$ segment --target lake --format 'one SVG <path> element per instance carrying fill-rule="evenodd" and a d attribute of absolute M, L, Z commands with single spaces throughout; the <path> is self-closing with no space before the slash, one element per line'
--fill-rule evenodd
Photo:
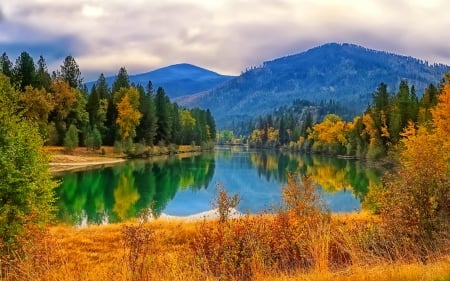
<path fill-rule="evenodd" d="M 242 212 L 256 213 L 269 210 L 280 206 L 281 198 L 281 187 L 285 185 L 287 170 L 309 175 L 318 186 L 318 190 L 332 212 L 350 212 L 361 209 L 361 202 L 370 186 L 380 183 L 382 172 L 372 167 L 368 167 L 361 161 L 341 159 L 316 155 L 295 154 L 286 152 L 248 150 L 244 148 L 219 148 L 214 151 L 185 157 L 174 156 L 166 159 L 152 160 L 132 160 L 112 166 L 74 172 L 67 172 L 56 177 L 62 182 L 56 191 L 59 221 L 76 225 L 91 223 L 119 222 L 138 216 L 142 211 L 151 208 L 153 213 L 159 215 L 163 213 L 175 216 L 185 216 L 210 210 L 217 192 L 216 186 L 221 183 L 230 194 L 238 193 L 241 201 L 237 209 Z"/>

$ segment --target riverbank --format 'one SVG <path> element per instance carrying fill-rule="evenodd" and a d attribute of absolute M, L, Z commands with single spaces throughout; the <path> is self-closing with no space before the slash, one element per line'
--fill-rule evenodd
<path fill-rule="evenodd" d="M 101 149 L 95 150 L 89 150 L 83 147 L 76 148 L 70 153 L 65 151 L 64 147 L 56 146 L 44 146 L 44 151 L 49 154 L 50 160 L 50 169 L 51 173 L 55 174 L 68 171 L 84 170 L 87 169 L 113 165 L 126 161 L 128 156 L 123 153 L 115 152 L 113 147 L 107 146 L 102 146 Z M 181 158 L 190 153 L 199 152 L 203 149 L 199 146 L 192 146 L 182 145 L 176 147 L 174 154 L 179 155 Z M 150 148 L 151 152 L 149 158 L 163 157 L 170 154 L 170 149 L 167 147 L 162 147 L 157 146 Z"/>

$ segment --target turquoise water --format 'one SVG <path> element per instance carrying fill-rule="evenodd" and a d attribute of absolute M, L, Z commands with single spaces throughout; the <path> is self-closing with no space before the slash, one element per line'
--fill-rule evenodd
<path fill-rule="evenodd" d="M 184 216 L 210 210 L 217 192 L 215 187 L 221 183 L 230 194 L 238 193 L 241 201 L 237 209 L 243 212 L 257 213 L 275 208 L 281 204 L 280 189 L 285 184 L 287 171 L 310 175 L 317 184 L 318 189 L 332 212 L 349 212 L 361 209 L 361 202 L 371 185 L 379 183 L 381 172 L 364 166 L 363 162 L 311 155 L 292 154 L 269 151 L 254 151 L 243 149 L 222 149 L 185 158 L 174 157 L 164 160 L 155 161 L 149 160 L 132 160 L 112 166 L 90 170 L 65 173 L 57 177 L 61 180 L 61 185 L 57 190 L 58 217 L 60 221 L 72 224 L 117 222 L 138 216 L 145 210 L 151 209 L 152 213 L 159 215 L 163 213 L 176 216 Z"/>

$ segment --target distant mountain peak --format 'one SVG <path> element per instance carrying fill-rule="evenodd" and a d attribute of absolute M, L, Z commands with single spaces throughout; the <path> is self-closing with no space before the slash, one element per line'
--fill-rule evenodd
<path fill-rule="evenodd" d="M 390 92 L 395 93 L 401 80 L 407 80 L 410 86 L 414 85 L 418 95 L 422 94 L 424 89 L 431 83 L 439 83 L 445 72 L 450 72 L 450 67 L 442 64 L 429 65 L 426 61 L 415 58 L 367 48 L 349 43 L 337 43 L 333 42 L 321 45 L 302 52 L 264 62 L 261 67 L 249 69 L 239 76 L 217 87 L 199 95 L 181 98 L 177 101 L 180 105 L 204 108 L 210 108 L 218 123 L 219 127 L 225 127 L 232 122 L 239 122 L 249 117 L 253 117 L 271 112 L 275 108 L 289 104 L 296 99 L 307 100 L 313 102 L 328 101 L 332 100 L 346 106 L 356 114 L 360 114 L 367 106 L 371 99 L 372 94 L 381 82 L 387 84 Z"/>

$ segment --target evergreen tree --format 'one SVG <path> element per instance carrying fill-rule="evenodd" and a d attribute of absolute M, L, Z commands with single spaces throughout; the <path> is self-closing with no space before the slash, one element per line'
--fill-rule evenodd
<path fill-rule="evenodd" d="M 210 140 L 214 141 L 216 138 L 216 134 L 217 134 L 215 121 L 209 109 L 207 109 L 206 112 L 206 120 L 209 131 L 209 135 L 208 140 Z"/>
<path fill-rule="evenodd" d="M 144 91 L 143 87 L 139 85 L 138 89 L 140 94 L 140 111 L 143 115 L 139 125 L 136 130 L 137 130 L 137 141 L 144 141 L 148 145 L 153 145 L 156 134 L 157 127 L 156 110 L 154 102 L 153 87 L 150 80 L 147 86 L 147 91 Z"/>
<path fill-rule="evenodd" d="M 166 144 L 170 142 L 172 134 L 172 124 L 171 115 L 170 102 L 168 98 L 165 93 L 164 89 L 162 87 L 158 87 L 155 98 L 156 113 L 157 121 L 157 132 L 155 140 L 157 144 L 161 142 L 166 143 Z"/>
<path fill-rule="evenodd" d="M 36 72 L 37 87 L 45 89 L 47 91 L 51 90 L 50 89 L 51 83 L 51 78 L 49 73 L 48 72 L 47 66 L 45 60 L 42 55 L 40 57 L 37 64 L 38 65 L 37 74 Z"/>
<path fill-rule="evenodd" d="M 36 71 L 34 62 L 32 57 L 26 52 L 22 52 L 18 58 L 17 58 L 15 66 L 14 66 L 12 74 L 13 78 L 13 84 L 17 85 L 19 90 L 23 92 L 26 86 L 31 86 L 36 87 Z"/>
<path fill-rule="evenodd" d="M 100 100 L 99 95 L 96 89 L 96 85 L 93 85 L 89 96 L 87 102 L 87 111 L 89 115 L 89 119 L 91 127 L 92 127 L 96 126 L 97 122 L 97 113 L 100 107 Z"/>
<path fill-rule="evenodd" d="M 62 79 L 68 83 L 71 88 L 80 88 L 82 84 L 82 80 L 81 73 L 79 67 L 74 58 L 70 55 L 64 59 L 63 65 L 61 65 L 60 70 L 59 77 L 63 78 Z"/>
<path fill-rule="evenodd" d="M 129 75 L 128 77 L 127 71 L 125 67 L 121 67 L 115 80 L 113 83 L 112 88 L 112 93 L 113 95 L 117 92 L 122 88 L 129 88 L 130 86 Z"/>
<path fill-rule="evenodd" d="M 429 123 L 432 119 L 431 110 L 438 102 L 438 89 L 432 84 L 430 84 L 425 90 L 424 94 L 421 99 L 419 105 L 419 114 L 418 121 L 422 124 Z"/>
<path fill-rule="evenodd" d="M 10 78 L 12 77 L 13 65 L 6 53 L 5 51 L 0 58 L 0 72 L 1 72 L 6 76 Z"/>

